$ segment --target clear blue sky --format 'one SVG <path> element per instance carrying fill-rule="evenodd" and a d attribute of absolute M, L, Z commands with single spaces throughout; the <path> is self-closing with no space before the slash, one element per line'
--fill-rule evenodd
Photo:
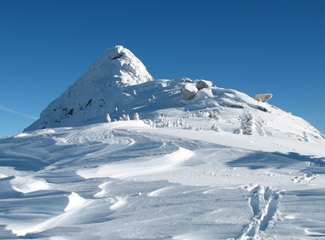
<path fill-rule="evenodd" d="M 304 118 L 325 133 L 325 1 L 309 0 L 276 1 L 262 0 L 250 1 L 214 0 L 210 1 L 130 0 L 119 1 L 45 0 L 0 0 L 0 137 L 19 133 L 36 119 L 42 110 L 76 80 L 102 53 L 105 49 L 120 44 L 128 48 L 144 63 L 151 74 L 156 78 L 176 78 L 181 77 L 200 78 L 212 80 L 217 86 L 235 89 L 251 95 L 270 92 L 275 94 L 270 103 Z"/>

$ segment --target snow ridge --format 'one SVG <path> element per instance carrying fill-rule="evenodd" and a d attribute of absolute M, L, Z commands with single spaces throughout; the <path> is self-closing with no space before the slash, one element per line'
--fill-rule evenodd
<path fill-rule="evenodd" d="M 83 126 L 96 123 L 143 119 L 151 126 L 164 126 L 168 127 L 175 126 L 190 129 L 213 129 L 217 131 L 224 131 L 246 135 L 254 135 L 269 136 L 280 133 L 286 138 L 294 138 L 300 141 L 318 142 L 324 140 L 324 136 L 320 132 L 305 121 L 281 110 L 260 99 L 255 99 L 243 93 L 230 89 L 225 89 L 213 86 L 211 81 L 199 79 L 195 80 L 184 78 L 169 80 L 163 79 L 154 81 L 141 61 L 129 50 L 121 46 L 117 46 L 106 50 L 98 60 L 70 87 L 57 99 L 50 104 L 41 114 L 40 118 L 24 130 L 28 131 L 47 128 Z M 197 124 L 185 123 L 188 117 L 198 118 Z"/>

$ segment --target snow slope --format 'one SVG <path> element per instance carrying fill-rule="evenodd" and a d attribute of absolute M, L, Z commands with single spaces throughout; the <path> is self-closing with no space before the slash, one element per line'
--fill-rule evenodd
<path fill-rule="evenodd" d="M 29 130 L 39 129 L 45 127 L 72 126 L 78 126 L 98 122 L 103 122 L 106 118 L 106 113 L 108 109 L 112 109 L 117 96 L 121 94 L 124 88 L 153 80 L 152 76 L 148 73 L 142 62 L 127 49 L 121 46 L 117 46 L 106 50 L 98 60 L 71 86 L 56 100 L 51 103 L 41 114 L 41 118 L 26 129 Z"/>
<path fill-rule="evenodd" d="M 169 239 L 174 240 L 197 239 L 325 239 L 325 220 L 324 213 L 325 191 L 325 139 L 320 132 L 304 120 L 267 103 L 257 101 L 243 93 L 233 90 L 212 86 L 206 81 L 205 87 L 198 87 L 202 82 L 185 78 L 170 80 L 153 80 L 141 62 L 128 49 L 118 46 L 107 50 L 97 62 L 61 96 L 50 104 L 42 113 L 39 119 L 20 134 L 0 139 L 0 239 Z M 182 90 L 184 89 L 194 89 L 195 94 L 188 100 L 183 99 Z M 106 122 L 108 112 L 112 122 Z"/>
<path fill-rule="evenodd" d="M 325 163 L 324 142 L 308 142 L 274 136 L 244 135 L 208 130 L 187 129 L 180 127 L 152 127 L 141 120 L 136 121 L 122 121 L 69 128 L 44 129 L 5 138 L 0 141 L 1 158 L 0 163 L 1 184 L 0 239 L 17 239 L 22 236 L 32 239 L 233 239 L 325 239 L 325 225 L 324 208 L 325 192 L 324 183 Z"/>
<path fill-rule="evenodd" d="M 189 128 L 196 127 L 210 128 L 216 125 L 224 131 L 237 131 L 238 133 L 263 135 L 282 134 L 305 141 L 312 141 L 325 138 L 320 132 L 302 119 L 285 112 L 265 102 L 260 102 L 249 96 L 236 90 L 213 87 L 204 88 L 197 92 L 194 98 L 190 100 L 184 100 L 182 96 L 182 89 L 189 87 L 196 89 L 195 85 L 200 85 L 198 80 L 193 80 L 186 78 L 170 80 L 153 80 L 143 64 L 128 50 L 119 45 L 114 48 L 109 49 L 87 70 L 85 74 L 70 87 L 57 99 L 50 104 L 41 114 L 40 118 L 24 131 L 29 131 L 38 129 L 58 127 L 73 127 L 105 122 L 109 113 L 111 120 L 118 120 L 128 115 L 132 119 L 135 114 L 139 114 L 141 119 L 150 119 L 160 125 L 165 124 L 170 125 L 178 119 L 185 118 L 198 118 L 200 122 Z M 216 120 L 215 122 L 205 121 L 206 124 L 201 124 L 201 117 Z M 177 125 L 182 124 L 178 121 Z"/>

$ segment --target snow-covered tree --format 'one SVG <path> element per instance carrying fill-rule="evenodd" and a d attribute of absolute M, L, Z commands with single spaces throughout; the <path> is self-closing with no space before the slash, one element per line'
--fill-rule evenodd
<path fill-rule="evenodd" d="M 255 129 L 255 121 L 253 115 L 246 109 L 244 109 L 244 111 L 242 115 L 239 118 L 241 122 L 241 129 L 243 134 L 246 135 L 252 135 Z"/>

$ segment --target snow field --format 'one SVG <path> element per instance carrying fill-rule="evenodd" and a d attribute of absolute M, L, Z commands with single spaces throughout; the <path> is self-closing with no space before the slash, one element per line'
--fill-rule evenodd
<path fill-rule="evenodd" d="M 143 121 L 123 121 L 91 125 L 78 128 L 61 128 L 34 132 L 1 140 L 0 149 L 1 153 L 0 208 L 0 239 L 15 239 L 19 237 L 38 239 L 218 239 L 310 239 L 323 237 L 325 221 L 322 212 L 325 193 L 323 185 L 325 172 L 323 165 L 324 153 L 322 144 L 272 137 L 272 141 L 263 136 L 255 135 L 248 136 L 210 130 L 196 130 L 173 127 L 151 127 Z"/>
<path fill-rule="evenodd" d="M 140 60 L 124 47 L 117 46 L 108 50 L 74 83 L 42 112 L 40 118 L 24 131 L 31 131 L 0 139 L 0 239 L 46 239 L 55 240 L 76 239 L 80 240 L 103 239 L 211 240 L 220 239 L 256 240 L 261 239 L 325 239 L 325 223 L 324 210 L 325 194 L 324 181 L 325 168 L 324 135 L 304 120 L 265 102 L 258 101 L 251 97 L 235 90 L 212 86 L 212 82 L 205 80 L 192 80 L 188 78 L 154 80 Z M 266 101 L 265 95 L 259 95 L 258 100 Z"/>

